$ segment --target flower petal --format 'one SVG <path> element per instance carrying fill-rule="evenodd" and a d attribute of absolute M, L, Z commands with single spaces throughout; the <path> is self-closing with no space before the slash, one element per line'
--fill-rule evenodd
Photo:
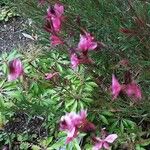
<path fill-rule="evenodd" d="M 61 44 L 63 44 L 63 40 L 62 42 L 61 40 L 58 36 L 54 35 L 53 35 L 50 37 L 51 43 L 54 47 L 55 46 Z"/>
<path fill-rule="evenodd" d="M 92 42 L 89 47 L 90 50 L 92 50 L 96 49 L 97 45 L 97 43 L 96 42 Z"/>
<path fill-rule="evenodd" d="M 22 63 L 20 59 L 15 59 L 9 62 L 9 68 L 8 81 L 11 81 L 15 80 L 22 75 L 23 75 L 23 71 L 24 73 Z"/>
<path fill-rule="evenodd" d="M 103 145 L 104 148 L 108 150 L 110 149 L 110 147 L 108 143 L 106 142 L 104 142 Z"/>
<path fill-rule="evenodd" d="M 71 65 L 72 69 L 76 69 L 79 64 L 79 60 L 76 54 L 74 53 L 72 54 L 71 55 L 71 59 L 70 57 L 71 61 Z"/>
<path fill-rule="evenodd" d="M 60 17 L 60 15 L 61 17 L 64 12 L 64 6 L 60 4 L 56 3 L 54 6 L 54 9 L 56 13 L 56 15 Z"/>
<path fill-rule="evenodd" d="M 102 142 L 95 144 L 92 149 L 93 150 L 100 150 L 101 149 L 103 144 L 102 143 Z"/>
<path fill-rule="evenodd" d="M 114 75 L 112 75 L 112 86 L 111 87 L 112 91 L 113 99 L 116 99 L 121 91 L 121 85 L 120 84 Z"/>
<path fill-rule="evenodd" d="M 117 134 L 111 134 L 109 135 L 103 140 L 109 143 L 113 143 L 116 138 L 118 137 Z"/>
<path fill-rule="evenodd" d="M 130 97 L 136 99 L 141 99 L 142 97 L 142 93 L 140 88 L 133 80 L 132 83 L 130 83 L 126 85 L 125 84 L 124 92 Z"/>
<path fill-rule="evenodd" d="M 77 136 L 77 132 L 75 126 L 74 128 L 69 131 L 68 131 L 66 143 L 67 144 L 70 142 Z"/>
<path fill-rule="evenodd" d="M 82 35 L 80 33 L 80 40 L 78 44 L 78 50 L 80 50 L 84 52 L 84 51 L 93 50 L 97 47 L 97 42 L 94 41 L 94 37 L 93 36 L 92 37 L 90 33 L 86 32 Z"/>
<path fill-rule="evenodd" d="M 59 32 L 61 28 L 61 18 L 59 17 L 53 17 L 51 18 L 53 26 L 53 27 L 56 32 Z"/>

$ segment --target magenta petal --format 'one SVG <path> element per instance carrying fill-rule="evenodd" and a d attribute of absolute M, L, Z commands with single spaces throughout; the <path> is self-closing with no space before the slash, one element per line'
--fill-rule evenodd
<path fill-rule="evenodd" d="M 56 15 L 52 12 L 52 8 L 50 7 L 48 7 L 47 12 L 46 18 L 47 20 L 51 20 L 51 17 L 54 17 Z"/>
<path fill-rule="evenodd" d="M 140 88 L 133 80 L 133 82 L 125 86 L 124 92 L 130 97 L 136 99 L 141 99 L 142 97 L 142 93 Z"/>
<path fill-rule="evenodd" d="M 102 142 L 95 144 L 92 149 L 93 150 L 100 150 L 102 148 L 103 144 Z"/>
<path fill-rule="evenodd" d="M 60 122 L 60 130 L 63 130 L 61 131 L 65 130 L 69 130 L 73 128 L 74 126 L 70 117 L 71 116 L 65 115 L 67 116 L 62 116 Z"/>
<path fill-rule="evenodd" d="M 71 61 L 71 65 L 72 69 L 76 69 L 79 64 L 79 60 L 76 54 L 74 53 L 72 54 L 71 55 L 71 59 L 70 57 Z"/>
<path fill-rule="evenodd" d="M 106 142 L 104 142 L 103 145 L 104 148 L 108 150 L 110 149 L 110 147 L 108 143 Z"/>
<path fill-rule="evenodd" d="M 11 81 L 15 80 L 22 75 L 23 75 L 23 71 L 24 73 L 22 63 L 20 59 L 15 59 L 9 62 L 9 68 L 8 81 Z"/>
<path fill-rule="evenodd" d="M 56 32 L 59 32 L 61 28 L 61 19 L 58 17 L 53 17 L 51 18 L 52 20 L 53 27 Z"/>
<path fill-rule="evenodd" d="M 113 143 L 116 138 L 117 140 L 118 135 L 117 137 L 117 134 L 111 134 L 109 135 L 103 140 L 109 143 Z"/>
<path fill-rule="evenodd" d="M 78 130 L 84 122 L 86 116 L 85 115 L 87 114 L 83 114 L 83 116 L 80 115 L 83 113 L 85 113 L 85 111 L 78 113 L 73 112 L 69 113 L 68 113 L 64 116 L 61 117 L 60 124 L 60 130 L 66 131 L 67 133 L 67 138 L 66 143 L 72 142 L 71 141 L 75 138 L 76 138 L 78 134 Z"/>
<path fill-rule="evenodd" d="M 81 35 L 80 33 L 80 40 L 78 44 L 78 50 L 86 51 L 90 50 L 94 50 L 97 46 L 97 42 L 94 41 L 94 37 L 92 37 L 90 33 L 85 32 L 84 35 Z"/>
<path fill-rule="evenodd" d="M 61 29 L 61 25 L 63 20 L 63 16 L 62 15 L 64 11 L 64 7 L 63 6 L 59 4 L 55 4 L 54 8 L 50 7 L 47 9 L 47 12 L 46 19 L 49 23 L 51 28 L 49 28 L 51 29 L 47 31 L 49 32 L 50 31 L 51 33 L 51 30 L 57 32 L 59 32 Z"/>
<path fill-rule="evenodd" d="M 81 118 L 84 119 L 87 117 L 87 110 L 81 110 L 80 113 Z"/>
<path fill-rule="evenodd" d="M 78 49 L 81 50 L 85 51 L 89 48 L 87 47 L 88 45 L 87 40 L 85 36 L 84 35 L 80 35 L 80 40 L 78 44 Z"/>
<path fill-rule="evenodd" d="M 114 75 L 112 75 L 112 86 L 111 87 L 112 91 L 113 99 L 116 99 L 121 91 L 121 85 L 120 84 Z"/>
<path fill-rule="evenodd" d="M 90 46 L 89 47 L 90 50 L 92 50 L 96 49 L 97 45 L 97 43 L 96 42 L 92 42 Z"/>
<path fill-rule="evenodd" d="M 60 15 L 61 17 L 64 12 L 64 6 L 60 4 L 55 3 L 57 4 L 54 5 L 54 9 L 56 13 L 56 15 L 60 17 Z"/>
<path fill-rule="evenodd" d="M 50 37 L 51 43 L 54 47 L 55 46 L 60 44 L 64 44 L 63 43 L 59 37 L 55 35 L 53 35 Z"/>
<path fill-rule="evenodd" d="M 71 142 L 75 137 L 76 139 L 77 133 L 75 126 L 72 130 L 71 128 L 71 131 L 68 131 L 66 143 L 69 144 L 67 143 Z"/>

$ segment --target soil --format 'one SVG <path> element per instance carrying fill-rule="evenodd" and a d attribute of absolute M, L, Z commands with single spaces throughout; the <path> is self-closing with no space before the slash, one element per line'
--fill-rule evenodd
<path fill-rule="evenodd" d="M 18 47 L 18 46 L 22 46 L 24 47 L 28 45 L 28 44 L 32 42 L 32 40 L 28 38 L 24 37 L 22 33 L 26 33 L 26 21 L 23 19 L 19 17 L 13 17 L 15 18 L 11 18 L 8 22 L 0 22 L 0 52 L 5 51 L 10 51 Z"/>

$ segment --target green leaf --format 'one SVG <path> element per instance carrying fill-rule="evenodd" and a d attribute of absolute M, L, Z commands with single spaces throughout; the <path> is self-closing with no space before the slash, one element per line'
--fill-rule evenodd
<path fill-rule="evenodd" d="M 111 126 L 110 130 L 112 131 L 117 128 L 118 125 L 118 121 L 115 121 Z"/>
<path fill-rule="evenodd" d="M 41 141 L 41 146 L 42 144 L 45 148 L 46 147 L 52 142 L 53 138 L 54 137 L 47 137 L 47 138 Z"/>
<path fill-rule="evenodd" d="M 71 109 L 71 111 L 75 111 L 76 113 L 77 106 L 78 104 L 76 99 Z"/>
<path fill-rule="evenodd" d="M 21 150 L 25 150 L 29 148 L 29 143 L 25 142 L 23 142 L 22 144 L 21 142 L 20 149 Z M 35 150 L 34 148 L 33 150 Z M 36 150 L 38 150 L 37 148 Z"/>
<path fill-rule="evenodd" d="M 101 120 L 104 124 L 108 125 L 109 123 L 106 117 L 102 115 L 99 115 L 99 116 Z"/>
<path fill-rule="evenodd" d="M 70 106 L 73 105 L 74 101 L 75 102 L 74 98 L 73 100 L 69 100 L 69 102 L 67 101 L 65 105 L 66 109 Z"/>
<path fill-rule="evenodd" d="M 81 149 L 77 140 L 78 139 L 74 139 L 73 143 L 76 149 L 77 150 L 81 150 Z"/>
<path fill-rule="evenodd" d="M 109 111 L 103 111 L 102 114 L 107 116 L 110 117 L 114 115 L 114 114 Z"/>
<path fill-rule="evenodd" d="M 87 84 L 93 87 L 98 87 L 98 85 L 94 82 L 88 82 Z"/>
<path fill-rule="evenodd" d="M 141 145 L 137 144 L 135 149 L 138 150 L 146 150 L 143 148 L 139 146 Z"/>
<path fill-rule="evenodd" d="M 61 139 L 51 146 L 52 147 L 47 148 L 47 150 L 52 150 L 60 148 L 62 146 L 64 146 L 66 140 L 67 139 L 63 138 Z"/>
<path fill-rule="evenodd" d="M 134 129 L 136 125 L 135 122 L 134 122 L 130 120 L 125 119 L 127 120 L 125 120 L 129 126 L 133 129 Z"/>
<path fill-rule="evenodd" d="M 57 69 L 58 67 L 59 72 L 63 72 L 62 66 L 59 64 L 57 64 Z"/>
<path fill-rule="evenodd" d="M 38 146 L 37 145 L 33 145 L 32 148 L 32 150 L 40 150 L 42 149 Z"/>
<path fill-rule="evenodd" d="M 82 101 L 79 101 L 80 109 L 84 109 L 84 105 Z"/>
<path fill-rule="evenodd" d="M 124 131 L 124 126 L 122 120 L 120 124 L 120 129 L 123 134 Z"/>

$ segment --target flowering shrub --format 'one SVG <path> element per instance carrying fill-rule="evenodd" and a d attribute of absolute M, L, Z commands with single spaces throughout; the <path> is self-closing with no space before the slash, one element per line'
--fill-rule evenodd
<path fill-rule="evenodd" d="M 2 130 L 1 135 L 1 147 L 9 149 L 15 149 L 19 146 L 19 149 L 67 149 L 65 150 L 78 149 L 96 150 L 103 149 L 143 149 L 150 146 L 149 128 L 150 118 L 149 103 L 148 74 L 147 70 L 149 62 L 148 59 L 149 52 L 147 51 L 149 47 L 146 30 L 149 34 L 149 19 L 146 20 L 149 10 L 150 3 L 137 1 L 145 8 L 144 14 L 145 20 L 138 13 L 138 5 L 137 7 L 129 1 L 120 6 L 116 1 L 112 3 L 88 0 L 85 2 L 80 1 L 76 2 L 67 0 L 55 3 L 48 0 L 33 1 L 23 0 L 22 5 L 18 8 L 27 7 L 30 11 L 25 13 L 33 13 L 28 17 L 32 17 L 33 21 L 32 28 L 38 38 L 37 43 L 42 44 L 42 48 L 38 51 L 38 46 L 32 47 L 26 52 L 19 52 L 15 51 L 9 54 L 3 53 L 1 59 L 1 64 L 0 68 L 1 72 L 0 94 L 1 100 L 1 126 Z M 123 28 L 124 25 L 133 27 L 133 29 Z M 108 16 L 108 14 L 114 14 L 114 18 Z M 125 15 L 129 10 L 129 16 L 125 17 Z M 123 19 L 130 22 L 125 23 Z M 128 11 L 126 6 L 129 6 Z M 133 18 L 128 17 L 133 15 Z M 78 14 L 81 14 L 80 18 Z"/>

